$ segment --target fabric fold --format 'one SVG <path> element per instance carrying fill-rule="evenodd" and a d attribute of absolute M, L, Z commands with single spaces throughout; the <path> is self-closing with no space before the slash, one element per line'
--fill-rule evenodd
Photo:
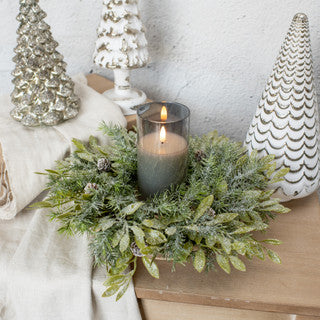
<path fill-rule="evenodd" d="M 132 284 L 120 301 L 115 302 L 115 298 L 101 298 L 104 288 L 102 284 L 105 279 L 105 271 L 101 268 L 97 268 L 92 272 L 92 258 L 88 251 L 88 242 L 85 236 L 73 237 L 68 237 L 57 232 L 57 225 L 49 221 L 47 209 L 36 210 L 23 238 L 10 263 L 7 274 L 5 308 L 3 312 L 3 320 L 40 320 L 44 319 L 93 320 L 122 320 L 126 319 L 135 320 L 141 320 L 139 309 Z"/>
<path fill-rule="evenodd" d="M 119 107 L 87 86 L 85 77 L 81 75 L 75 78 L 75 91 L 81 99 L 81 109 L 77 117 L 55 127 L 28 128 L 9 118 L 9 112 L 12 108 L 9 96 L 0 97 L 0 319 L 9 320 L 56 320 L 61 319 L 76 320 L 120 320 L 124 319 L 141 320 L 139 309 L 132 284 L 119 302 L 115 302 L 115 298 L 102 298 L 105 271 L 101 268 L 92 269 L 93 260 L 88 250 L 88 241 L 85 236 L 79 237 L 67 237 L 57 232 L 58 225 L 49 221 L 48 210 L 24 208 L 34 201 L 42 201 L 47 193 L 41 193 L 47 182 L 46 176 L 34 174 L 55 167 L 55 161 L 63 159 L 72 150 L 71 139 L 76 138 L 85 143 L 92 134 L 102 143 L 108 143 L 108 139 L 96 129 L 103 119 L 106 123 L 126 126 L 126 121 Z M 12 219 L 18 212 L 17 218 Z"/>
<path fill-rule="evenodd" d="M 104 120 L 109 123 L 125 126 L 126 121 L 119 107 L 115 104 L 91 88 L 87 86 L 84 74 L 74 77 L 76 94 L 81 98 L 81 106 L 80 111 L 77 117 L 54 127 L 45 127 L 29 128 L 24 126 L 10 118 L 9 113 L 13 106 L 8 95 L 0 97 L 0 202 L 0 219 L 11 219 L 24 208 L 44 189 L 46 182 L 46 176 L 42 175 L 36 175 L 35 172 L 44 172 L 45 169 L 49 169 L 54 167 L 56 161 L 64 158 L 72 149 L 72 137 L 86 142 L 91 134 L 96 136 L 101 143 L 107 143 L 109 139 L 97 130 L 99 123 Z"/>

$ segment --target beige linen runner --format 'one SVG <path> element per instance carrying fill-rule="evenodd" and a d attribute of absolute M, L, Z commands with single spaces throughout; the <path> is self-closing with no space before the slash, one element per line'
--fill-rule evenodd
<path fill-rule="evenodd" d="M 25 209 L 33 200 L 42 201 L 46 193 L 41 193 L 46 183 L 46 176 L 33 174 L 54 167 L 56 160 L 63 159 L 71 150 L 71 139 L 75 137 L 86 142 L 91 134 L 105 144 L 109 140 L 96 130 L 100 121 L 126 126 L 126 121 L 118 106 L 88 87 L 84 76 L 78 76 L 75 80 L 76 84 L 75 89 L 81 100 L 81 108 L 79 116 L 56 127 L 28 128 L 9 118 L 9 112 L 12 107 L 9 96 L 0 97 L 0 264 L 0 320 L 7 320 L 141 320 L 139 310 L 132 283 L 122 299 L 116 303 L 114 298 L 102 298 L 105 270 L 92 268 L 93 261 L 88 250 L 88 243 L 85 237 L 67 237 L 56 232 L 58 225 L 49 221 L 46 209 Z"/>

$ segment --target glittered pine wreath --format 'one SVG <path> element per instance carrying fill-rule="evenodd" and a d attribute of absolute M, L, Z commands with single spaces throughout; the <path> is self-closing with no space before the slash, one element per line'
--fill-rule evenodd
<path fill-rule="evenodd" d="M 277 239 L 256 240 L 252 232 L 267 230 L 269 218 L 274 218 L 276 213 L 286 213 L 290 211 L 279 203 L 279 199 L 271 198 L 273 191 L 268 189 L 273 183 L 281 180 L 287 171 L 283 170 L 275 172 L 275 164 L 273 155 L 258 159 L 254 152 L 249 156 L 241 145 L 213 132 L 203 136 L 190 139 L 188 171 L 185 182 L 164 192 L 142 200 L 137 185 L 137 162 L 136 133 L 117 126 L 108 126 L 104 123 L 99 127 L 112 141 L 112 145 L 102 146 L 92 136 L 87 146 L 76 140 L 72 141 L 77 149 L 68 159 L 58 162 L 55 170 L 47 170 L 49 194 L 45 201 L 36 204 L 36 206 L 50 208 L 51 220 L 58 220 L 61 225 L 59 231 L 70 235 L 79 234 L 87 234 L 90 241 L 90 250 L 95 260 L 95 264 L 105 266 L 107 271 L 106 290 L 102 296 L 111 296 L 117 293 L 117 301 L 124 294 L 135 272 L 138 258 L 142 259 L 145 267 L 153 277 L 159 278 L 159 271 L 156 264 L 156 258 L 161 257 L 170 261 L 174 264 L 192 262 L 198 272 L 213 269 L 218 264 L 225 272 L 230 273 L 231 265 L 238 270 L 246 271 L 245 263 L 238 256 L 264 259 L 267 254 L 275 263 L 280 263 L 280 259 L 276 253 L 264 245 L 269 244 L 281 244 Z"/>

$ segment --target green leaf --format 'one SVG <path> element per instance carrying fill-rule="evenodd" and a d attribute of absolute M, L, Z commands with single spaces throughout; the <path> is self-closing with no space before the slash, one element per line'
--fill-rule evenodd
<path fill-rule="evenodd" d="M 279 204 L 279 200 L 275 198 L 273 199 L 269 199 L 265 201 L 264 201 L 259 205 L 264 208 Z"/>
<path fill-rule="evenodd" d="M 290 168 L 283 168 L 279 170 L 273 175 L 272 180 L 271 179 L 270 184 L 272 184 L 282 181 L 284 176 L 290 171 Z"/>
<path fill-rule="evenodd" d="M 93 155 L 90 154 L 86 152 L 78 152 L 77 155 L 80 159 L 90 162 L 94 162 L 94 158 Z"/>
<path fill-rule="evenodd" d="M 264 191 L 261 193 L 260 200 L 263 201 L 267 200 L 273 195 L 274 191 L 275 190 L 267 190 L 265 191 Z"/>
<path fill-rule="evenodd" d="M 225 272 L 229 274 L 231 270 L 230 267 L 229 261 L 228 260 L 225 256 L 220 254 L 216 254 L 216 259 L 218 264 Z"/>
<path fill-rule="evenodd" d="M 166 228 L 165 232 L 168 236 L 172 236 L 173 235 L 177 232 L 177 228 L 173 226 L 173 227 Z"/>
<path fill-rule="evenodd" d="M 252 151 L 249 157 L 250 157 L 250 160 L 255 160 L 256 159 L 258 155 L 258 151 L 254 149 L 253 151 L 252 149 Z"/>
<path fill-rule="evenodd" d="M 282 243 L 283 242 L 277 239 L 267 239 L 260 241 L 268 244 L 277 245 L 281 245 Z"/>
<path fill-rule="evenodd" d="M 140 250 L 142 254 L 147 255 L 153 255 L 158 252 L 159 247 L 155 246 L 146 246 Z"/>
<path fill-rule="evenodd" d="M 206 257 L 204 251 L 201 249 L 199 249 L 196 253 L 194 258 L 193 265 L 196 270 L 200 273 L 202 272 L 205 266 L 206 262 Z"/>
<path fill-rule="evenodd" d="M 64 218 L 76 215 L 78 213 L 72 212 L 66 212 L 61 214 L 60 214 L 56 217 L 59 219 L 64 219 Z"/>
<path fill-rule="evenodd" d="M 125 208 L 121 210 L 120 214 L 124 216 L 126 216 L 134 214 L 138 209 L 144 205 L 144 202 L 138 202 L 131 204 L 126 207 Z"/>
<path fill-rule="evenodd" d="M 130 284 L 130 279 L 121 289 L 118 293 L 116 299 L 116 301 L 119 301 L 123 296 L 127 290 Z"/>
<path fill-rule="evenodd" d="M 278 264 L 281 264 L 281 260 L 278 254 L 275 252 L 269 249 L 268 248 L 267 253 L 270 259 L 274 262 Z"/>
<path fill-rule="evenodd" d="M 59 175 L 60 173 L 59 172 L 54 170 L 47 169 L 44 171 L 48 171 L 47 172 L 55 175 Z"/>
<path fill-rule="evenodd" d="M 114 235 L 112 239 L 112 247 L 115 248 L 119 243 L 122 238 L 124 232 L 123 229 L 121 229 L 117 231 Z"/>
<path fill-rule="evenodd" d="M 151 229 L 146 229 L 145 234 L 146 240 L 148 243 L 152 245 L 156 245 L 161 244 L 166 242 L 167 240 L 164 234 L 161 232 L 157 230 Z"/>
<path fill-rule="evenodd" d="M 202 200 L 195 213 L 194 222 L 198 221 L 211 206 L 213 203 L 214 199 L 213 195 L 210 195 L 208 196 Z"/>
<path fill-rule="evenodd" d="M 130 228 L 133 232 L 135 237 L 135 241 L 138 247 L 141 249 L 145 247 L 144 237 L 145 235 L 142 229 L 137 226 L 131 226 Z"/>
<path fill-rule="evenodd" d="M 109 270 L 109 272 L 111 275 L 115 275 L 125 272 L 126 270 L 129 266 L 128 264 L 121 264 L 123 265 L 119 265 L 118 267 L 111 267 L 113 268 Z"/>
<path fill-rule="evenodd" d="M 144 265 L 151 276 L 157 279 L 159 279 L 159 270 L 157 266 L 154 261 L 152 262 L 151 263 L 151 259 L 145 256 L 141 258 L 143 259 L 142 260 Z"/>
<path fill-rule="evenodd" d="M 252 253 L 253 255 L 257 257 L 261 260 L 265 260 L 265 255 L 263 250 L 261 246 L 259 245 L 253 245 L 252 247 L 251 245 Z"/>
<path fill-rule="evenodd" d="M 121 285 L 124 281 L 126 278 L 126 276 L 121 274 L 121 275 L 108 276 L 107 280 L 102 284 L 107 287 L 115 285 Z"/>
<path fill-rule="evenodd" d="M 95 137 L 91 135 L 89 138 L 89 144 L 92 149 L 97 149 L 98 145 L 98 139 Z"/>
<path fill-rule="evenodd" d="M 42 202 L 37 202 L 29 206 L 31 208 L 51 208 L 56 206 L 51 203 L 52 202 L 46 201 L 40 201 Z"/>
<path fill-rule="evenodd" d="M 275 171 L 276 169 L 276 162 L 272 162 L 268 167 L 266 174 L 266 175 L 270 178 Z"/>
<path fill-rule="evenodd" d="M 84 145 L 80 140 L 76 139 L 72 139 L 72 141 L 74 145 L 77 149 L 78 152 L 85 152 L 87 151 Z"/>
<path fill-rule="evenodd" d="M 105 231 L 111 228 L 116 222 L 116 220 L 108 218 L 104 218 L 100 220 L 99 226 L 102 231 Z"/>
<path fill-rule="evenodd" d="M 123 272 L 128 268 L 130 264 L 130 260 L 132 259 L 133 255 L 131 251 L 132 250 L 125 250 L 119 257 L 116 262 L 116 264 L 115 268 L 111 269 L 113 275 L 119 274 Z"/>
<path fill-rule="evenodd" d="M 229 255 L 231 252 L 231 242 L 227 237 L 221 236 L 217 236 L 217 239 L 218 241 L 221 245 L 223 250 Z"/>
<path fill-rule="evenodd" d="M 251 223 L 252 221 L 252 220 L 249 214 L 245 212 L 241 214 L 241 220 L 242 222 Z"/>
<path fill-rule="evenodd" d="M 185 243 L 183 249 L 183 253 L 182 257 L 183 261 L 186 261 L 187 259 L 190 255 L 193 249 L 193 243 L 191 241 L 187 241 L 189 242 Z"/>
<path fill-rule="evenodd" d="M 161 230 L 165 228 L 166 227 L 162 222 L 157 219 L 147 219 L 143 220 L 142 224 L 150 228 L 159 229 Z"/>
<path fill-rule="evenodd" d="M 133 231 L 134 235 L 140 239 L 143 239 L 144 238 L 144 234 L 143 230 L 139 227 L 135 225 L 134 226 L 130 226 L 130 229 Z"/>
<path fill-rule="evenodd" d="M 119 291 L 120 286 L 118 285 L 113 285 L 108 288 L 107 289 L 102 295 L 102 297 L 110 297 L 117 293 L 118 289 Z"/>
<path fill-rule="evenodd" d="M 243 197 L 247 199 L 251 199 L 255 200 L 257 197 L 258 199 L 261 194 L 261 191 L 259 190 L 247 190 L 243 192 Z"/>
<path fill-rule="evenodd" d="M 213 250 L 216 243 L 217 243 L 217 239 L 216 236 L 212 235 L 208 236 L 205 240 L 206 244 L 209 248 Z"/>
<path fill-rule="evenodd" d="M 215 216 L 214 220 L 214 224 L 220 224 L 229 222 L 235 219 L 238 215 L 237 213 L 222 213 L 224 214 L 219 214 Z"/>
<path fill-rule="evenodd" d="M 275 155 L 271 154 L 269 155 L 268 155 L 264 157 L 263 157 L 259 160 L 259 164 L 265 167 L 263 168 L 265 169 L 269 169 L 269 168 L 272 162 L 273 163 L 274 163 Z"/>
<path fill-rule="evenodd" d="M 238 229 L 233 232 L 233 234 L 241 234 L 248 233 L 255 230 L 255 227 L 253 226 L 242 226 L 244 227 L 239 227 Z"/>
<path fill-rule="evenodd" d="M 255 229 L 256 230 L 260 231 L 265 230 L 269 227 L 268 224 L 264 223 L 261 221 L 257 221 L 252 225 Z"/>
<path fill-rule="evenodd" d="M 229 257 L 231 262 L 235 269 L 239 270 L 240 271 L 244 271 L 242 272 L 246 271 L 246 267 L 245 265 L 238 257 L 234 256 L 231 256 Z"/>
<path fill-rule="evenodd" d="M 119 248 L 121 253 L 122 253 L 128 248 L 130 243 L 130 239 L 128 231 L 127 231 L 122 238 L 120 242 L 120 248 Z"/>
<path fill-rule="evenodd" d="M 279 204 L 277 204 L 267 207 L 260 209 L 263 211 L 268 211 L 277 213 L 281 214 L 288 213 L 292 210 L 288 208 L 287 208 L 282 205 L 278 203 Z"/>
<path fill-rule="evenodd" d="M 257 223 L 263 223 L 262 219 L 259 213 L 255 211 L 251 211 L 250 210 L 249 215 L 253 221 L 254 220 Z"/>
<path fill-rule="evenodd" d="M 261 260 L 265 260 L 265 255 L 262 247 L 260 243 L 256 242 L 248 242 L 246 246 L 246 254 L 250 256 L 250 257 L 254 257 L 255 256 Z"/>
<path fill-rule="evenodd" d="M 241 255 L 245 255 L 246 251 L 246 247 L 245 243 L 235 240 L 232 244 L 232 248 L 239 254 Z"/>

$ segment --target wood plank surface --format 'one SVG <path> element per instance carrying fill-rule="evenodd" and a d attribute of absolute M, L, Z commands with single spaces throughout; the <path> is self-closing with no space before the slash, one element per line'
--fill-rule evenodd
<path fill-rule="evenodd" d="M 279 216 L 271 224 L 271 228 L 262 238 L 277 238 L 283 241 L 283 245 L 275 247 L 282 259 L 282 265 L 277 265 L 268 260 L 264 261 L 257 259 L 246 261 L 247 272 L 241 272 L 233 269 L 230 276 L 221 271 L 198 274 L 190 264 L 185 267 L 177 265 L 176 272 L 171 273 L 171 263 L 164 261 L 157 261 L 160 271 L 160 280 L 153 279 L 147 272 L 140 262 L 135 277 L 135 289 L 138 298 L 221 307 L 283 313 L 310 316 L 320 316 L 320 208 L 317 193 L 306 198 L 292 201 L 286 204 L 293 209 L 291 213 Z"/>
<path fill-rule="evenodd" d="M 274 248 L 280 255 L 282 259 L 282 265 L 277 265 L 269 261 L 261 261 L 257 259 L 246 261 L 247 272 L 243 273 L 234 269 L 229 276 L 220 270 L 214 272 L 198 274 L 190 265 L 184 266 L 177 266 L 177 272 L 171 273 L 171 263 L 163 261 L 157 261 L 160 271 L 160 279 L 156 280 L 149 275 L 140 261 L 134 281 L 136 293 L 146 307 L 152 305 L 157 309 L 159 305 L 154 302 L 146 302 L 145 300 L 156 300 L 213 307 L 241 309 L 290 314 L 297 314 L 291 319 L 302 320 L 310 320 L 320 316 L 320 209 L 318 197 L 316 193 L 306 198 L 292 201 L 286 204 L 293 210 L 289 214 L 278 216 L 275 221 L 271 222 L 271 229 L 264 235 L 256 235 L 260 238 L 276 238 L 283 241 L 283 245 Z M 113 87 L 113 82 L 95 74 L 87 76 L 89 86 L 101 93 Z M 135 115 L 128 118 L 129 126 L 135 123 Z M 171 313 L 167 318 L 174 320 Z"/>
<path fill-rule="evenodd" d="M 306 316 L 298 316 L 280 313 L 266 312 L 247 310 L 225 308 L 208 306 L 163 301 L 142 299 L 140 302 L 140 307 L 143 320 L 193 320 L 197 319 L 202 320 L 265 320 L 319 320 L 319 317 Z"/>

